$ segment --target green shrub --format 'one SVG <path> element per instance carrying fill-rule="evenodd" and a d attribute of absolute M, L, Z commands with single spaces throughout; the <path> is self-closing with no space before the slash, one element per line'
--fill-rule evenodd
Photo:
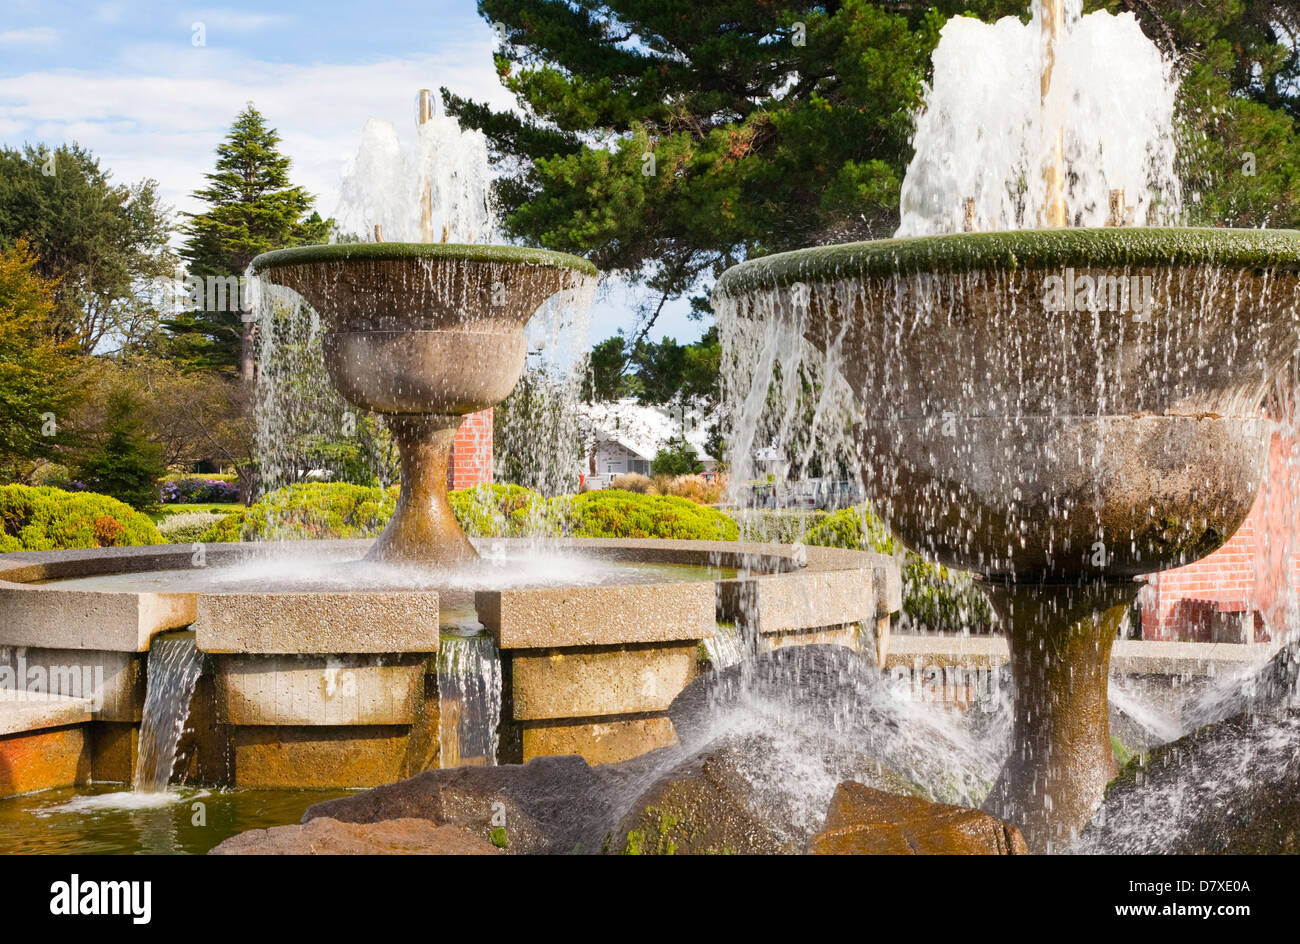
<path fill-rule="evenodd" d="M 697 451 L 682 435 L 673 439 L 663 448 L 658 451 L 651 463 L 651 474 L 674 476 L 702 473 L 705 467 L 699 460 Z"/>
<path fill-rule="evenodd" d="M 806 544 L 850 548 L 902 555 L 903 611 L 912 622 L 931 630 L 962 630 L 979 633 L 991 631 L 995 618 L 991 605 L 970 574 L 952 570 L 928 561 L 902 547 L 869 508 L 845 509 L 824 516 L 805 533 L 803 540 Z"/>
<path fill-rule="evenodd" d="M 734 520 L 717 510 L 677 497 L 643 494 L 608 489 L 584 493 L 568 500 L 566 532 L 580 537 L 687 539 L 705 540 L 738 540 L 738 528 Z"/>
<path fill-rule="evenodd" d="M 669 538 L 735 540 L 739 534 L 735 522 L 720 512 L 685 499 L 608 490 L 550 499 L 517 485 L 486 485 L 449 493 L 449 501 L 463 529 L 472 537 L 570 534 L 579 537 Z M 385 490 L 341 483 L 297 484 L 271 493 L 251 507 L 227 515 L 206 530 L 199 539 L 206 542 L 264 539 L 357 538 L 379 535 L 395 507 L 396 488 Z"/>
<path fill-rule="evenodd" d="M 138 401 L 124 391 L 114 391 L 108 398 L 108 422 L 106 439 L 90 447 L 80 458 L 76 466 L 77 477 L 88 489 L 114 497 L 139 510 L 150 510 L 159 504 L 157 481 L 166 472 L 162 459 L 162 447 L 148 438 L 145 434 Z"/>
<path fill-rule="evenodd" d="M 463 530 L 469 537 L 516 537 L 526 535 L 557 535 L 560 522 L 557 517 L 562 509 L 558 501 L 549 502 L 536 492 L 519 485 L 485 484 L 475 487 L 449 492 L 449 502 Z"/>
<path fill-rule="evenodd" d="M 227 542 L 262 539 L 310 539 L 375 537 L 383 530 L 395 507 L 397 488 L 384 489 L 343 483 L 301 483 L 279 489 L 266 495 L 252 506 L 229 514 L 206 530 L 199 539 L 205 542 Z"/>
<path fill-rule="evenodd" d="M 9 485 L 0 488 L 0 551 L 32 551 L 136 545 L 156 545 L 166 543 L 149 518 L 122 502 L 108 496 L 89 492 L 67 492 L 56 488 Z"/>
<path fill-rule="evenodd" d="M 215 524 L 223 520 L 227 515 L 218 512 L 196 511 L 188 511 L 166 515 L 157 524 L 158 531 L 168 543 L 177 544 L 193 543 L 201 540 L 204 534 Z"/>

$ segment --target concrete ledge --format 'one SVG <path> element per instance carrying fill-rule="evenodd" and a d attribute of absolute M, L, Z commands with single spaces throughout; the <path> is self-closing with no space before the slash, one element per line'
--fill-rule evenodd
<path fill-rule="evenodd" d="M 315 592 L 198 594 L 194 627 L 199 650 L 212 653 L 283 654 L 334 654 L 433 653 L 439 648 L 439 595 L 432 591 L 399 591 L 395 592 Z"/>
<path fill-rule="evenodd" d="M 221 656 L 214 679 L 219 722 L 239 726 L 339 726 L 412 724 L 420 717 L 424 697 L 424 665 L 422 659 L 381 662 L 372 657 L 333 658 L 294 656 Z"/>
<path fill-rule="evenodd" d="M 92 707 L 93 720 L 104 722 L 139 722 L 145 694 L 145 682 L 141 656 L 131 652 L 82 649 L 55 649 L 0 646 L 0 688 L 31 693 L 47 693 L 68 698 L 88 700 Z"/>
<path fill-rule="evenodd" d="M 502 650 L 571 647 L 690 640 L 712 637 L 716 624 L 714 582 L 682 582 L 678 583 L 613 585 L 584 587 L 525 588 L 501 591 L 477 591 L 474 599 L 479 618 Z"/>
<path fill-rule="evenodd" d="M 1110 664 L 1112 672 L 1128 675 L 1210 676 L 1248 668 L 1266 661 L 1279 647 L 1280 643 L 1265 645 L 1135 640 L 1116 640 L 1112 649 Z M 984 669 L 1001 666 L 1010 660 L 1006 637 L 999 635 L 964 636 L 893 634 L 885 660 L 885 667 L 912 667 L 917 660 L 927 666 Z"/>
<path fill-rule="evenodd" d="M 514 718 L 520 720 L 554 719 L 664 711 L 695 675 L 696 643 L 692 641 L 680 644 L 574 650 L 531 650 L 511 654 L 510 674 Z"/>
<path fill-rule="evenodd" d="M 34 694 L 0 689 L 0 736 L 31 732 L 85 723 L 92 719 L 90 699 L 62 697 L 53 695 Z"/>

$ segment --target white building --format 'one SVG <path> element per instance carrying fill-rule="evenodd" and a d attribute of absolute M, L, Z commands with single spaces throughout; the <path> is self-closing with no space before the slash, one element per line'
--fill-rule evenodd
<path fill-rule="evenodd" d="M 608 403 L 582 404 L 580 413 L 586 447 L 587 464 L 582 471 L 588 488 L 602 488 L 619 475 L 634 473 L 649 475 L 653 458 L 673 440 L 681 436 L 684 428 L 686 441 L 695 449 L 707 473 L 712 471 L 717 464 L 716 458 L 708 454 L 705 446 L 708 436 L 708 420 L 696 411 L 686 410 L 683 416 L 662 408 L 642 405 L 630 398 Z"/>

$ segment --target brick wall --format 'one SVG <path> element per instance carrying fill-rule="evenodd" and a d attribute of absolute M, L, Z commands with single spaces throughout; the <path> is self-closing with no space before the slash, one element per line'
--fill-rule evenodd
<path fill-rule="evenodd" d="M 458 430 L 453 443 L 448 471 L 448 487 L 454 490 L 493 482 L 493 410 L 489 409 L 467 415 Z"/>
<path fill-rule="evenodd" d="M 1300 437 L 1293 431 L 1275 433 L 1271 441 L 1268 476 L 1245 523 L 1220 550 L 1195 563 L 1148 577 L 1149 589 L 1143 593 L 1142 624 L 1144 638 L 1162 640 L 1190 639 L 1208 641 L 1215 613 L 1251 612 L 1257 640 L 1267 639 L 1268 626 L 1275 631 L 1287 624 L 1291 602 L 1290 589 L 1300 584 L 1300 556 L 1296 533 L 1300 526 Z"/>

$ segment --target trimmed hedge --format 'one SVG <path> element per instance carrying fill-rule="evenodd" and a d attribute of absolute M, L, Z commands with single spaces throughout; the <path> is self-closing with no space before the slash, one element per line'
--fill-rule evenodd
<path fill-rule="evenodd" d="M 643 494 L 610 489 L 584 493 L 566 500 L 567 504 L 567 532 L 580 537 L 619 538 L 648 538 L 735 541 L 739 536 L 739 529 L 735 521 L 718 510 L 678 497 Z"/>
<path fill-rule="evenodd" d="M 0 551 L 34 551 L 141 545 L 157 545 L 166 543 L 148 516 L 111 497 L 91 492 L 69 492 L 53 487 L 31 487 L 20 485 L 0 486 Z"/>
<path fill-rule="evenodd" d="M 470 537 L 554 536 L 736 540 L 739 532 L 734 521 L 718 511 L 681 498 L 607 490 L 549 499 L 518 485 L 485 485 L 449 493 L 449 501 L 462 527 Z M 200 540 L 208 542 L 272 539 L 358 538 L 378 536 L 395 508 L 397 488 L 383 489 L 337 483 L 296 484 L 269 494 L 249 508 L 233 512 L 204 532 Z"/>
<path fill-rule="evenodd" d="M 803 538 L 805 544 L 840 547 L 873 551 L 903 556 L 902 571 L 904 601 L 903 612 L 913 622 L 931 630 L 951 630 L 984 633 L 991 631 L 996 618 L 991 605 L 970 574 L 929 562 L 902 547 L 869 508 L 861 509 L 844 509 L 825 516 L 806 532 Z"/>

